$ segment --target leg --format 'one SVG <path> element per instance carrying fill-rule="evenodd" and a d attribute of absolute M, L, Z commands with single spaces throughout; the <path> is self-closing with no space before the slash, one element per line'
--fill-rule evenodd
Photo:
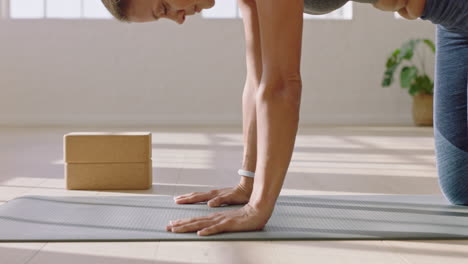
<path fill-rule="evenodd" d="M 447 31 L 443 26 L 437 25 L 435 84 L 434 95 L 434 131 L 437 166 L 440 187 L 445 196 L 452 204 L 463 205 L 468 205 L 468 134 L 467 121 L 468 117 L 467 106 L 468 72 L 468 33 L 458 33 L 451 31 Z"/>

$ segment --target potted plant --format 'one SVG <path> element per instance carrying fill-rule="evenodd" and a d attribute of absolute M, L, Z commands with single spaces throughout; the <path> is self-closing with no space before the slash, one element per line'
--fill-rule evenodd
<path fill-rule="evenodd" d="M 421 44 L 423 44 L 431 50 L 433 55 L 435 52 L 435 45 L 430 39 L 412 39 L 402 44 L 400 48 L 395 50 L 388 58 L 386 64 L 386 70 L 383 77 L 382 86 L 387 87 L 391 85 L 394 78 L 394 74 L 399 66 L 402 65 L 400 73 L 400 86 L 403 88 L 407 88 L 410 95 L 413 96 L 413 119 L 415 124 L 419 126 L 433 126 L 433 90 L 434 84 L 431 78 L 426 74 L 425 70 L 424 57 L 418 56 L 419 65 L 416 65 L 413 60 L 416 49 Z"/>

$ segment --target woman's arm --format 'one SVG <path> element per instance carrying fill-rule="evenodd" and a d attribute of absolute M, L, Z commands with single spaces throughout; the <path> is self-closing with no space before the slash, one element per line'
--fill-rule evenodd
<path fill-rule="evenodd" d="M 257 158 L 257 135 L 256 112 L 256 95 L 260 83 L 262 71 L 262 61 L 261 54 L 260 37 L 257 8 L 254 0 L 238 0 L 238 5 L 241 10 L 243 18 L 245 41 L 246 67 L 247 71 L 242 100 L 243 114 L 244 155 L 242 165 L 242 170 L 255 171 Z M 240 182 L 253 188 L 254 179 L 243 176 Z"/>
<path fill-rule="evenodd" d="M 259 89 L 256 96 L 257 130 L 257 164 L 253 191 L 249 203 L 252 207 L 271 214 L 282 186 L 291 159 L 298 127 L 302 82 L 300 74 L 300 67 L 303 19 L 303 0 L 256 0 L 259 22 L 262 64 L 262 74 Z"/>
<path fill-rule="evenodd" d="M 299 118 L 299 109 L 302 85 L 300 75 L 300 61 L 302 36 L 303 0 L 238 0 L 242 9 L 246 33 L 247 85 L 244 91 L 245 107 L 244 133 L 246 134 L 246 152 L 249 168 L 253 167 L 256 155 L 256 174 L 252 194 L 248 203 L 242 208 L 214 213 L 206 216 L 171 221 L 165 229 L 172 232 L 189 232 L 198 231 L 198 235 L 204 236 L 224 232 L 249 231 L 260 230 L 265 226 L 272 214 L 276 200 L 279 194 L 292 155 Z M 255 119 L 256 121 L 256 136 L 255 133 Z"/>

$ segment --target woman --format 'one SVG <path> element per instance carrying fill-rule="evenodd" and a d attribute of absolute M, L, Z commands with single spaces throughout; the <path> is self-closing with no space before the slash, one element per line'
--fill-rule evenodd
<path fill-rule="evenodd" d="M 333 11 L 345 4 L 346 0 L 272 0 L 237 0 L 243 16 L 246 45 L 247 74 L 243 95 L 243 119 L 244 151 L 243 165 L 239 173 L 242 177 L 237 187 L 187 194 L 176 197 L 176 204 L 206 202 L 211 208 L 225 204 L 246 204 L 242 208 L 189 219 L 171 221 L 166 229 L 173 232 L 196 232 L 200 235 L 210 235 L 223 232 L 262 230 L 271 216 L 292 156 L 298 125 L 302 85 L 300 73 L 300 66 L 303 20 L 303 12 L 320 14 Z M 436 147 L 437 166 L 441 188 L 449 201 L 454 204 L 468 205 L 468 142 L 467 119 L 468 53 L 468 1 L 462 0 L 357 0 L 370 3 L 379 10 L 396 11 L 402 16 L 408 19 L 422 18 L 437 23 L 437 50 L 436 59 L 434 132 Z M 214 6 L 214 0 L 102 0 L 110 12 L 119 20 L 130 22 L 147 22 L 166 18 L 183 25 L 186 16 Z M 253 170 L 257 174 L 253 180 Z"/>

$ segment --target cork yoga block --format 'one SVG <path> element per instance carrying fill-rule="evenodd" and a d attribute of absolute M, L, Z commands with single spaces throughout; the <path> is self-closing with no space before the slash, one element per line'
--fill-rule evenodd
<path fill-rule="evenodd" d="M 74 132 L 64 135 L 64 152 L 65 170 L 66 188 L 70 190 L 139 190 L 152 188 L 152 140 L 150 132 Z"/>
<path fill-rule="evenodd" d="M 151 159 L 151 153 L 152 149 L 151 142 L 151 132 L 146 132 L 75 132 L 64 135 L 64 161 L 70 163 L 84 163 L 131 162 L 146 162 Z"/>
<path fill-rule="evenodd" d="M 144 163 L 77 163 L 65 164 L 66 185 L 67 189 L 76 190 L 139 190 L 151 188 L 152 182 L 152 162 L 146 162 Z"/>

